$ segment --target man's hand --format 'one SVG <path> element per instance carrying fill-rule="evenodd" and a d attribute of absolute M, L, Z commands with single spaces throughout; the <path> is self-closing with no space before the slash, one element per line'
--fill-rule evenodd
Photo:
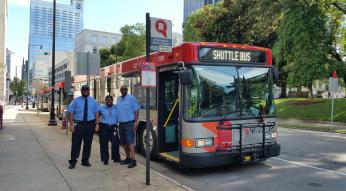
<path fill-rule="evenodd" d="M 70 127 L 69 128 L 70 132 L 74 133 L 75 128 L 74 127 L 74 122 L 72 122 L 71 124 L 70 122 Z"/>
<path fill-rule="evenodd" d="M 99 124 L 96 124 L 95 131 L 95 132 L 99 132 L 100 128 L 99 129 Z"/>
<path fill-rule="evenodd" d="M 137 123 L 134 123 L 133 126 L 133 130 L 136 131 L 137 127 Z"/>

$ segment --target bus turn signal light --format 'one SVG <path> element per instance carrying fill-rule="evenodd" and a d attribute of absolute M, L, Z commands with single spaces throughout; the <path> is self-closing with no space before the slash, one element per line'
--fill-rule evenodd
<path fill-rule="evenodd" d="M 185 147 L 194 147 L 194 140 L 188 139 L 182 139 L 181 142 L 182 146 Z"/>

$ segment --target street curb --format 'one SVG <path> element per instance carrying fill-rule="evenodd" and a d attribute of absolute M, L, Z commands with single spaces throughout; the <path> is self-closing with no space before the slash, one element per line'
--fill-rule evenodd
<path fill-rule="evenodd" d="M 188 191 L 195 191 L 195 190 L 185 185 L 184 185 L 177 181 L 157 171 L 151 168 L 150 167 L 150 171 L 154 172 L 156 174 L 162 178 L 182 188 Z M 144 167 L 145 169 L 146 165 L 144 165 L 138 162 L 138 165 Z"/>

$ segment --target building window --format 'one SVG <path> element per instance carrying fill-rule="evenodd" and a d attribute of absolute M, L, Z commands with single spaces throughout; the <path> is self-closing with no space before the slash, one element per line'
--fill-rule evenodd
<path fill-rule="evenodd" d="M 76 3 L 76 9 L 81 9 L 81 4 L 80 3 Z"/>
<path fill-rule="evenodd" d="M 92 42 L 96 42 L 97 38 L 94 34 L 92 37 Z"/>
<path fill-rule="evenodd" d="M 93 53 L 96 54 L 97 54 L 97 47 L 93 47 Z"/>

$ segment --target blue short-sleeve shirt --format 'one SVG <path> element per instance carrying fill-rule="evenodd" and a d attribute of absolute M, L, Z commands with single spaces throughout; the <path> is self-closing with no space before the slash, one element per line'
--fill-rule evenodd
<path fill-rule="evenodd" d="M 125 97 L 120 96 L 119 98 L 118 96 L 116 107 L 117 105 L 117 111 L 118 121 L 120 122 L 124 122 L 133 121 L 135 116 L 134 117 L 134 113 L 140 109 L 140 106 L 135 97 L 132 95 L 127 94 Z"/>
<path fill-rule="evenodd" d="M 82 121 L 83 120 L 84 112 L 85 98 L 82 96 L 75 98 L 69 105 L 67 111 L 74 114 L 74 120 Z M 88 110 L 87 121 L 95 120 L 96 113 L 99 111 L 99 105 L 95 99 L 89 96 L 87 97 L 88 101 Z"/>
<path fill-rule="evenodd" d="M 110 107 L 109 107 L 106 105 L 100 107 L 99 111 L 100 115 L 101 113 L 100 122 L 103 123 L 110 125 L 116 125 L 118 123 L 117 116 L 117 109 L 115 105 L 114 104 Z"/>

